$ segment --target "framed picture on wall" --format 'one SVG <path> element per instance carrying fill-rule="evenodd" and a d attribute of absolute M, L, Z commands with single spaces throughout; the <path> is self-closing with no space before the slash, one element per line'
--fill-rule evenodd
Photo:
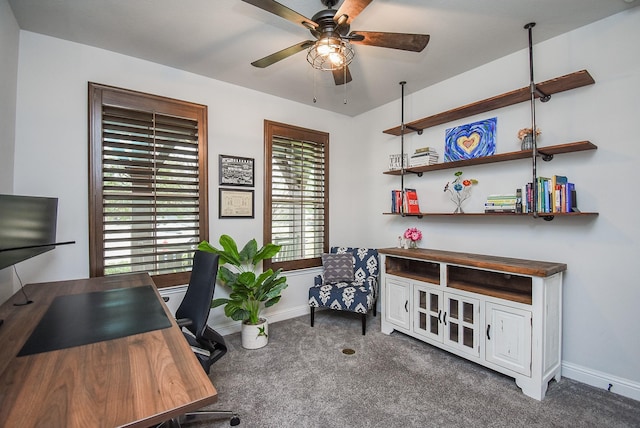
<path fill-rule="evenodd" d="M 247 190 L 219 188 L 219 218 L 254 218 L 254 190 Z"/>
<path fill-rule="evenodd" d="M 249 158 L 224 155 L 219 155 L 219 184 L 222 186 L 237 186 L 254 187 L 254 158 Z"/>

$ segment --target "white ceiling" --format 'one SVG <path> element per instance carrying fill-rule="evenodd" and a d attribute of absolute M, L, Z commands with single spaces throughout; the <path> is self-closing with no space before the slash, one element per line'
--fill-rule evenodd
<path fill-rule="evenodd" d="M 430 34 L 431 39 L 425 50 L 419 53 L 359 45 L 355 46 L 356 56 L 349 68 L 354 80 L 347 85 L 335 86 L 331 73 L 314 71 L 306 60 L 306 52 L 301 52 L 264 69 L 252 67 L 251 62 L 299 42 L 313 38 L 305 28 L 239 0 L 8 0 L 19 26 L 23 29 L 144 59 L 306 104 L 315 105 L 320 108 L 354 116 L 400 97 L 399 81 L 407 81 L 404 93 L 409 94 L 528 46 L 528 34 L 523 28 L 527 22 L 536 22 L 532 38 L 537 43 L 640 4 L 640 0 L 484 0 L 374 0 L 352 23 L 351 30 L 419 33 Z M 282 4 L 309 18 L 326 7 L 319 0 L 280 0 Z"/>

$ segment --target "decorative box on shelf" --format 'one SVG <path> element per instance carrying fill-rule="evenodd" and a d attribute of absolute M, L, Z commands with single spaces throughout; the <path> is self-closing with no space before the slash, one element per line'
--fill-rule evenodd
<path fill-rule="evenodd" d="M 405 153 L 404 155 L 398 154 L 393 154 L 389 155 L 389 170 L 391 171 L 396 170 L 400 170 L 409 166 L 408 156 L 409 155 Z M 401 163 L 401 162 L 401 158 L 403 158 L 405 162 Z"/>

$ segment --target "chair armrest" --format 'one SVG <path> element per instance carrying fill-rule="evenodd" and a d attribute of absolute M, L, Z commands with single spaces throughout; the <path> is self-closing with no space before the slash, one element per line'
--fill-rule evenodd
<path fill-rule="evenodd" d="M 186 318 L 182 318 L 180 319 L 176 319 L 176 321 L 179 327 L 184 327 L 189 326 L 193 324 L 193 320 Z"/>

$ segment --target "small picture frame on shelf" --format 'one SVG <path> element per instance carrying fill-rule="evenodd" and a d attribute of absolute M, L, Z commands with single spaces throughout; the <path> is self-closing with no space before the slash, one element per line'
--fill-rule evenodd
<path fill-rule="evenodd" d="M 254 187 L 254 160 L 255 159 L 235 156 L 221 155 L 219 157 L 219 184 L 222 186 L 235 186 Z"/>
<path fill-rule="evenodd" d="M 254 218 L 254 190 L 219 188 L 219 219 L 230 218 Z"/>

